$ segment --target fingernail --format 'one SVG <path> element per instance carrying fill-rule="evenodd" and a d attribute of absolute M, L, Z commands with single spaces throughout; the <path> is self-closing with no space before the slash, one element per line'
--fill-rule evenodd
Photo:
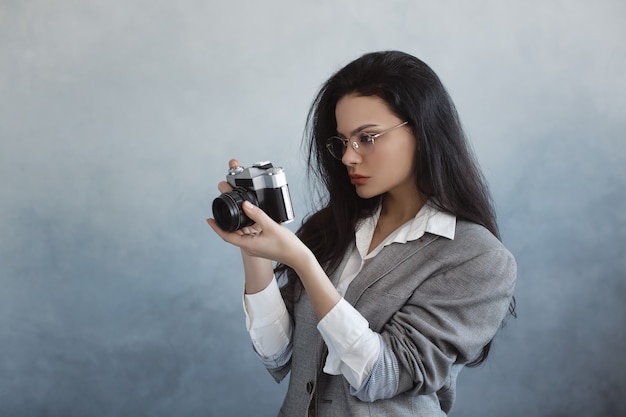
<path fill-rule="evenodd" d="M 243 202 L 243 204 L 245 207 L 246 208 L 252 208 L 253 206 L 251 202 L 250 204 L 250 202 L 246 200 L 246 201 Z"/>

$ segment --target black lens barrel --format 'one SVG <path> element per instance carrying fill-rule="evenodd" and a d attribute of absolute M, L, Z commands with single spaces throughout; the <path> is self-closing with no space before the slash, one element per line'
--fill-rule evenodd
<path fill-rule="evenodd" d="M 218 225 L 222 230 L 229 231 L 234 231 L 253 224 L 254 222 L 247 217 L 243 212 L 242 205 L 245 200 L 250 201 L 253 205 L 258 205 L 257 199 L 255 193 L 243 187 L 235 187 L 232 191 L 222 194 L 214 200 L 212 205 L 213 215 Z"/>

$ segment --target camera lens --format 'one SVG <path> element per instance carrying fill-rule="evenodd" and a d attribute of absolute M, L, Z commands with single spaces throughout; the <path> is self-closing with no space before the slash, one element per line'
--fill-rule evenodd
<path fill-rule="evenodd" d="M 218 225 L 222 230 L 229 231 L 234 231 L 255 223 L 244 214 L 242 207 L 244 201 L 249 201 L 255 205 L 259 205 L 255 193 L 243 187 L 235 187 L 232 191 L 222 194 L 213 201 L 212 208 L 214 217 Z"/>

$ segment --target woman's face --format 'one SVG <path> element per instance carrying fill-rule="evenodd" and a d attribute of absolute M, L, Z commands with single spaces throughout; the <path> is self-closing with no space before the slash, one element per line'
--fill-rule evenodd
<path fill-rule="evenodd" d="M 358 154 L 349 143 L 341 161 L 345 166 L 358 195 L 362 198 L 370 198 L 386 193 L 400 197 L 417 195 L 417 188 L 414 177 L 413 161 L 417 145 L 416 140 L 408 126 L 403 126 L 387 132 L 375 139 L 374 151 L 364 156 Z M 337 131 L 340 136 L 348 139 L 357 133 L 362 132 L 373 134 L 380 133 L 404 122 L 391 111 L 384 100 L 376 96 L 360 96 L 351 94 L 343 97 L 337 103 L 335 112 L 337 123 Z"/>

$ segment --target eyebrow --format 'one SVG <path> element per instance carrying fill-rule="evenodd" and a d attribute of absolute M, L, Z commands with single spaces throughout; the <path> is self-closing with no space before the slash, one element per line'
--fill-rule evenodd
<path fill-rule="evenodd" d="M 357 133 L 362 131 L 366 129 L 372 127 L 376 127 L 381 125 L 371 123 L 370 124 L 366 124 L 362 125 L 351 131 L 350 136 L 350 137 Z M 342 134 L 343 133 L 337 132 L 339 135 L 345 138 L 346 137 Z"/>

